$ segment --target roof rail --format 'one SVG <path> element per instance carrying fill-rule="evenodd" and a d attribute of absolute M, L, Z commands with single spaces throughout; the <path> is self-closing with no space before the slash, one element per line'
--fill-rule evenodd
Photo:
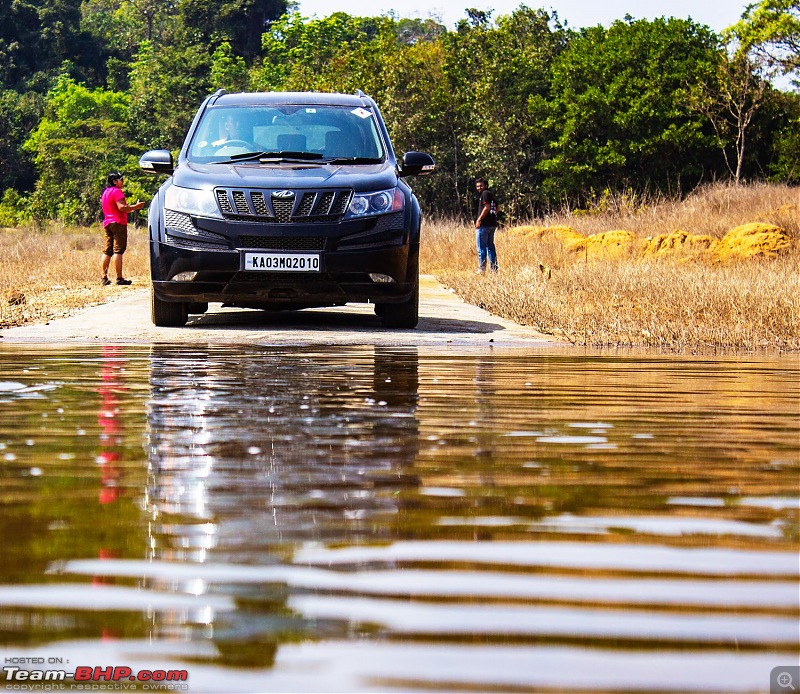
<path fill-rule="evenodd" d="M 366 97 L 367 95 L 360 89 L 356 89 L 355 94 L 356 96 L 361 97 Z"/>
<path fill-rule="evenodd" d="M 210 101 L 213 103 L 217 99 L 223 95 L 227 94 L 229 92 L 223 88 L 219 88 L 221 89 L 216 90 L 212 96 L 211 97 Z"/>

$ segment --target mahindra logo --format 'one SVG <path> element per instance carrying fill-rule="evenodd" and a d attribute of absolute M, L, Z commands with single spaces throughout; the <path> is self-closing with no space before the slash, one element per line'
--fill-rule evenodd
<path fill-rule="evenodd" d="M 271 197 L 279 199 L 288 199 L 294 197 L 294 192 L 290 190 L 283 190 L 279 191 L 274 191 Z"/>

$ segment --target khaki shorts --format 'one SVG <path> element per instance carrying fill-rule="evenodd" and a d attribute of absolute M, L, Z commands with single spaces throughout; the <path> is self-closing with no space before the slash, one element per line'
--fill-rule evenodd
<path fill-rule="evenodd" d="M 104 227 L 106 237 L 105 242 L 104 255 L 111 256 L 115 254 L 122 255 L 125 251 L 127 247 L 127 226 L 113 222 Z"/>

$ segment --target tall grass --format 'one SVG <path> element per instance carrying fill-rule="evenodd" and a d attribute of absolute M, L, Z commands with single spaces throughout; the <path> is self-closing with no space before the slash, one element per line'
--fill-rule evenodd
<path fill-rule="evenodd" d="M 502 316 L 579 345 L 657 347 L 681 351 L 713 349 L 756 350 L 800 350 L 800 270 L 797 239 L 800 234 L 800 191 L 786 186 L 764 184 L 741 187 L 717 185 L 702 189 L 684 201 L 619 199 L 605 201 L 604 206 L 577 214 L 568 211 L 530 222 L 539 226 L 569 226 L 585 235 L 624 229 L 642 239 L 677 230 L 720 237 L 734 227 L 757 220 L 785 228 L 795 240 L 790 251 L 780 256 L 719 263 L 677 257 L 656 258 L 629 252 L 594 258 L 568 250 L 555 235 L 537 239 L 500 230 L 496 236 L 501 271 L 496 275 L 475 275 L 474 229 L 461 223 L 442 221 L 425 224 L 422 267 L 467 301 Z"/>
<path fill-rule="evenodd" d="M 763 222 L 778 225 L 796 236 L 800 233 L 800 190 L 781 184 L 756 183 L 739 186 L 718 183 L 703 186 L 684 199 L 625 194 L 604 198 L 588 209 L 572 211 L 566 208 L 560 212 L 543 218 L 540 223 L 547 225 L 565 224 L 586 235 L 624 228 L 642 238 L 679 229 L 694 234 L 707 234 L 718 238 L 734 227 L 751 222 Z"/>
<path fill-rule="evenodd" d="M 103 229 L 98 225 L 90 228 L 70 227 L 54 224 L 42 229 L 23 227 L 0 230 L 0 328 L 45 321 L 64 316 L 87 306 L 99 304 L 122 295 L 132 287 L 100 287 L 100 264 L 104 241 Z M 132 288 L 149 286 L 149 273 L 146 231 L 129 226 L 129 243 L 124 258 L 124 274 L 134 281 Z M 109 276 L 114 279 L 113 267 Z"/>

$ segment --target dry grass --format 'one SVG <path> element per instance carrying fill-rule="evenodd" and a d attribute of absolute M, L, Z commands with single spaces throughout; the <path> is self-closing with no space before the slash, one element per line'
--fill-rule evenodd
<path fill-rule="evenodd" d="M 586 236 L 605 231 L 624 229 L 641 238 L 679 230 L 694 234 L 706 234 L 719 239 L 732 228 L 751 222 L 762 222 L 776 225 L 795 235 L 800 231 L 800 191 L 796 188 L 778 184 L 757 183 L 744 186 L 717 184 L 702 187 L 684 200 L 622 196 L 605 200 L 592 209 L 548 216 L 538 221 L 543 225 L 566 224 Z"/>
<path fill-rule="evenodd" d="M 798 238 L 800 234 L 800 192 L 787 186 L 759 185 L 740 188 L 718 185 L 701 190 L 683 203 L 667 202 L 635 208 L 624 200 L 588 214 L 554 216 L 517 229 L 499 231 L 496 237 L 501 270 L 497 276 L 477 276 L 473 229 L 458 223 L 439 222 L 426 225 L 422 266 L 466 300 L 502 316 L 576 344 L 600 346 L 645 346 L 679 350 L 724 349 L 747 350 L 800 350 L 800 274 Z M 655 245 L 661 252 L 646 252 Z"/>
<path fill-rule="evenodd" d="M 68 315 L 88 306 L 100 304 L 131 289 L 130 287 L 100 287 L 100 263 L 104 237 L 101 226 L 82 228 L 53 225 L 43 230 L 24 227 L 13 229 L 0 229 L 0 328 L 47 321 Z M 124 274 L 134 281 L 133 288 L 149 285 L 148 253 L 146 231 L 129 226 L 129 246 L 124 257 Z M 113 282 L 113 268 L 110 273 Z"/>

